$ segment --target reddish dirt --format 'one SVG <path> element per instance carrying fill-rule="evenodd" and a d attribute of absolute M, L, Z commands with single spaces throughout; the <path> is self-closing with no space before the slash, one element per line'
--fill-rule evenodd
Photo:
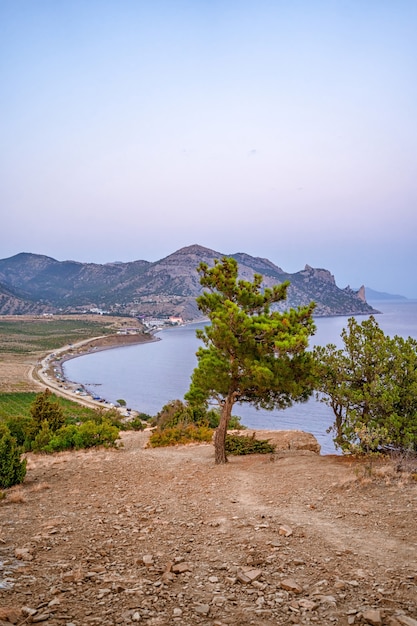
<path fill-rule="evenodd" d="M 266 456 L 232 457 L 226 466 L 214 466 L 212 445 L 197 445 L 160 449 L 146 449 L 147 433 L 125 433 L 120 450 L 93 450 L 47 456 L 29 455 L 27 478 L 22 486 L 11 489 L 0 504 L 0 577 L 4 580 L 0 595 L 0 624 L 44 622 L 49 626 L 95 624 L 208 625 L 373 624 L 387 626 L 417 626 L 417 483 L 410 474 L 398 473 L 393 465 L 368 464 L 340 457 L 285 451 Z"/>

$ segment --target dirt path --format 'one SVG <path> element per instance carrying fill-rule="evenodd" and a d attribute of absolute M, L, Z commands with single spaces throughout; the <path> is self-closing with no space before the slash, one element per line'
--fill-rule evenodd
<path fill-rule="evenodd" d="M 386 468 L 375 466 L 369 479 L 367 468 L 339 457 L 323 457 L 305 452 L 233 458 L 227 466 L 214 466 L 212 446 L 204 445 L 162 449 L 145 449 L 147 433 L 124 433 L 124 447 L 119 450 L 99 450 L 44 456 L 30 456 L 27 478 L 23 486 L 12 490 L 0 504 L 0 561 L 4 560 L 0 607 L 19 624 L 33 611 L 37 611 L 28 621 L 43 621 L 50 626 L 95 624 L 202 625 L 372 624 L 417 626 L 417 482 L 403 480 Z"/>

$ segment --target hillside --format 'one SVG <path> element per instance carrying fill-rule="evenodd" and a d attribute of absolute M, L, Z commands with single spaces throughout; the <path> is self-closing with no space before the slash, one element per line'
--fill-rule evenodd
<path fill-rule="evenodd" d="M 406 297 L 398 294 L 394 294 L 383 292 L 378 291 L 373 289 L 369 287 L 365 287 L 366 297 L 368 300 L 381 301 L 407 301 Z"/>
<path fill-rule="evenodd" d="M 349 288 L 339 289 L 333 276 L 327 269 L 316 269 L 308 266 L 296 273 L 288 273 L 267 259 L 256 258 L 244 253 L 226 254 L 197 245 L 193 245 L 179 250 L 161 260 L 152 263 L 142 260 L 125 263 L 94 264 L 71 261 L 61 262 L 46 256 L 22 253 L 0 261 L 0 314 L 57 312 L 66 313 L 85 311 L 98 308 L 114 314 L 149 316 L 157 317 L 176 315 L 188 320 L 198 317 L 195 298 L 201 291 L 198 274 L 196 268 L 201 261 L 211 264 L 224 256 L 232 256 L 238 261 L 241 277 L 252 279 L 254 272 L 263 274 L 265 287 L 287 280 L 291 282 L 285 307 L 308 304 L 313 299 L 317 304 L 316 315 L 335 315 L 368 314 L 376 311 L 366 303 L 363 287 L 358 292 Z"/>

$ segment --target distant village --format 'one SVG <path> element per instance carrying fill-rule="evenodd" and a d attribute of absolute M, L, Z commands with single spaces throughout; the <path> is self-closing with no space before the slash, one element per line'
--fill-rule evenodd
<path fill-rule="evenodd" d="M 145 328 L 149 330 L 155 330 L 163 328 L 169 326 L 179 326 L 184 324 L 183 318 L 178 316 L 169 316 L 168 318 L 164 317 L 157 318 L 155 317 L 140 317 L 138 318 Z M 125 328 L 118 331 L 118 334 L 136 334 L 140 330 L 137 328 Z"/>
<path fill-rule="evenodd" d="M 167 326 L 176 326 L 183 325 L 184 321 L 182 317 L 178 316 L 170 315 L 172 316 L 154 317 L 138 316 L 139 321 L 149 330 L 155 329 Z M 112 313 L 102 309 L 96 308 L 89 309 L 89 313 L 92 313 L 102 315 L 108 315 Z M 138 328 L 126 328 L 120 330 L 117 334 L 132 334 L 138 332 Z"/>
<path fill-rule="evenodd" d="M 180 316 L 171 315 L 167 317 L 166 316 L 156 317 L 137 316 L 137 318 L 146 329 L 150 330 L 154 330 L 170 326 L 179 326 L 185 324 L 184 319 Z M 111 315 L 111 312 L 100 308 L 95 307 L 83 312 L 84 313 L 89 313 L 97 315 Z M 141 330 L 136 327 L 126 327 L 119 330 L 117 334 L 121 335 L 125 334 L 137 334 Z M 53 313 L 44 313 L 42 317 L 53 317 Z"/>

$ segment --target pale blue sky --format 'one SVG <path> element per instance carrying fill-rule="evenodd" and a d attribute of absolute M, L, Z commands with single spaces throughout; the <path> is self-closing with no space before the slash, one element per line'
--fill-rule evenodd
<path fill-rule="evenodd" d="M 417 2 L 413 0 L 260 0 L 254 1 L 217 0 L 0 0 L 0 200 L 1 212 L 0 259 L 25 251 L 43 254 L 59 259 L 98 262 L 160 259 L 183 246 L 198 243 L 226 254 L 240 251 L 268 258 L 289 272 L 300 270 L 306 264 L 331 270 L 339 287 L 364 285 L 417 298 L 417 36 Z"/>

